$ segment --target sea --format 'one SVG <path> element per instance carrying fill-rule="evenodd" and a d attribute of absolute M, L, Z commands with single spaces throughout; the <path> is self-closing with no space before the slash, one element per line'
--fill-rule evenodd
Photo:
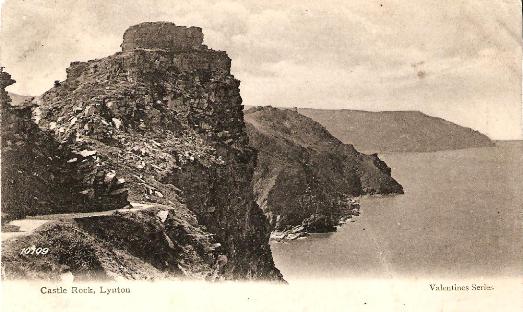
<path fill-rule="evenodd" d="M 495 147 L 474 148 L 459 150 L 424 153 L 391 153 L 379 155 L 392 169 L 392 176 L 403 185 L 406 194 L 391 196 L 367 196 L 360 198 L 361 214 L 338 228 L 336 232 L 325 234 L 313 234 L 307 238 L 282 242 L 270 242 L 276 265 L 288 282 L 303 279 L 378 278 L 409 278 L 437 276 L 441 278 L 496 277 L 509 277 L 520 276 L 523 272 L 523 230 L 522 225 L 523 203 L 523 141 L 497 141 Z"/>

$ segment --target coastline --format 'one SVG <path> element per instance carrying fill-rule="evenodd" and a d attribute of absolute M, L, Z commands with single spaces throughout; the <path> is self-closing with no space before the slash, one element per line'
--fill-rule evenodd
<path fill-rule="evenodd" d="M 306 238 L 311 234 L 336 232 L 337 228 L 345 224 L 355 216 L 360 216 L 360 204 L 359 199 L 362 197 L 353 197 L 347 198 L 348 206 L 340 209 L 335 215 L 329 216 L 314 214 L 310 217 L 302 221 L 302 224 L 290 226 L 283 230 L 274 230 L 271 232 L 270 239 L 271 242 L 279 242 L 300 239 Z M 319 220 L 328 220 L 328 222 L 320 222 L 324 224 L 318 226 Z"/>

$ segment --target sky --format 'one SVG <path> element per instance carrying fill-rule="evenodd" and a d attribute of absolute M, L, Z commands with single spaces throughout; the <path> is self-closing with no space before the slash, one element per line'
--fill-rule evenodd
<path fill-rule="evenodd" d="M 119 51 L 123 33 L 129 26 L 146 21 L 170 21 L 180 25 L 202 27 L 207 45 L 214 49 L 227 51 L 232 60 L 232 72 L 241 82 L 241 94 L 245 105 L 263 105 L 333 109 L 345 108 L 375 111 L 390 110 L 418 110 L 433 116 L 437 116 L 480 131 L 495 139 L 522 139 L 521 67 L 521 2 L 517 0 L 380 0 L 335 0 L 237 1 L 113 0 L 2 0 L 0 30 L 0 63 L 18 82 L 7 90 L 24 95 L 38 95 L 52 87 L 53 81 L 65 79 L 65 70 L 71 62 L 104 57 Z"/>

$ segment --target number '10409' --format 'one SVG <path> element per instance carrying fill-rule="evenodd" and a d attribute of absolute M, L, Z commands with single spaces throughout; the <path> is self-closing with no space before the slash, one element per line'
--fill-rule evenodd
<path fill-rule="evenodd" d="M 27 254 L 36 255 L 45 255 L 49 252 L 49 248 L 45 248 L 32 246 L 31 247 L 27 247 L 22 249 L 20 253 L 20 255 L 29 255 Z"/>

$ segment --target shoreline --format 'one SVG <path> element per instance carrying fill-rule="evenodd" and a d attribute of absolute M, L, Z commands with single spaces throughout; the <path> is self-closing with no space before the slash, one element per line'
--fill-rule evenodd
<path fill-rule="evenodd" d="M 355 216 L 360 216 L 360 204 L 359 200 L 361 196 L 348 198 L 349 206 L 344 208 L 337 212 L 338 214 L 331 218 L 336 219 L 328 226 L 320 229 L 321 231 L 308 230 L 306 222 L 309 218 L 303 221 L 302 224 L 291 226 L 284 230 L 272 230 L 270 236 L 270 242 L 280 242 L 300 239 L 304 239 L 312 234 L 331 233 L 336 232 L 338 227 L 342 226 Z M 311 218 L 315 216 L 316 218 L 323 217 L 327 217 L 324 215 L 312 215 Z"/>

